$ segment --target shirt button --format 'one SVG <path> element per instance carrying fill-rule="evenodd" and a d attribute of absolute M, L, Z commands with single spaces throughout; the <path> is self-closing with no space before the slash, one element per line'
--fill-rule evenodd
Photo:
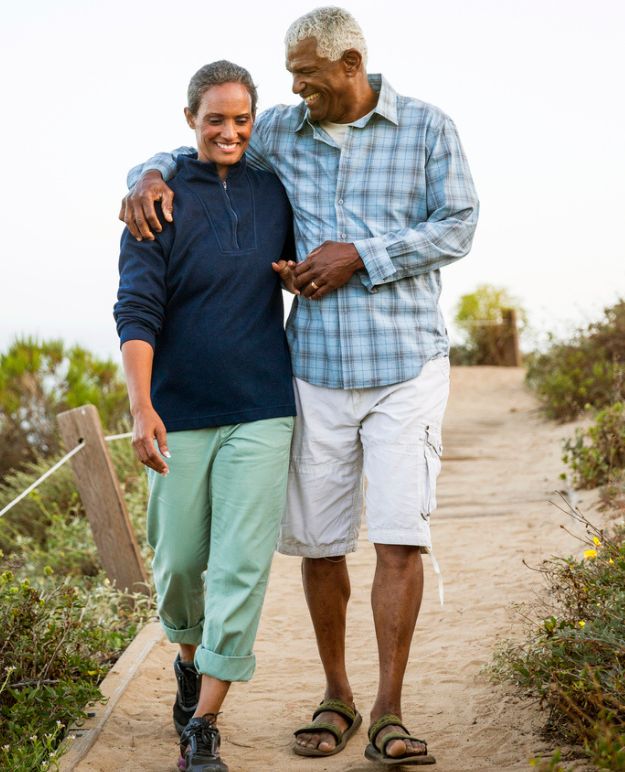
<path fill-rule="evenodd" d="M 342 204 L 344 203 L 342 198 L 338 200 L 338 204 L 340 205 L 344 205 Z"/>
<path fill-rule="evenodd" d="M 341 240 L 345 240 L 346 239 L 346 235 L 345 233 L 341 233 L 340 236 Z"/>

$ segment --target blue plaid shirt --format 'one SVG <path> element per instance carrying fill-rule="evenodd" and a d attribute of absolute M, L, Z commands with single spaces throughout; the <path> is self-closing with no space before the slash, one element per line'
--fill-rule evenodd
<path fill-rule="evenodd" d="M 333 388 L 365 388 L 397 383 L 416 377 L 428 360 L 448 354 L 448 334 L 438 304 L 441 288 L 440 269 L 468 253 L 477 221 L 478 201 L 467 162 L 452 120 L 434 106 L 397 94 L 381 75 L 369 75 L 370 84 L 379 94 L 377 106 L 371 113 L 350 124 L 342 149 L 319 125 L 309 122 L 305 105 L 270 107 L 258 117 L 247 155 L 258 166 L 274 171 L 284 184 L 293 208 L 298 261 L 326 240 L 353 242 L 366 268 L 355 273 L 347 284 L 316 302 L 296 296 L 286 326 L 295 376 L 313 384 Z M 180 148 L 171 154 L 159 154 L 129 173 L 128 182 L 131 187 L 143 170 L 158 169 L 166 180 L 174 175 L 177 154 L 193 152 L 193 148 Z"/>

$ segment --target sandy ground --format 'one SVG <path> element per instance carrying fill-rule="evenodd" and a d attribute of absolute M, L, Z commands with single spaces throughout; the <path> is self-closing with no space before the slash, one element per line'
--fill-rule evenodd
<path fill-rule="evenodd" d="M 523 702 L 500 687 L 494 687 L 479 670 L 490 661 L 495 643 L 518 629 L 519 623 L 510 606 L 540 590 L 541 576 L 522 565 L 523 558 L 536 565 L 543 557 L 577 551 L 580 545 L 559 526 L 568 519 L 548 502 L 558 500 L 553 491 L 562 486 L 561 440 L 574 429 L 543 421 L 532 396 L 524 389 L 522 370 L 498 368 L 455 368 L 452 374 L 452 392 L 444 429 L 445 459 L 438 490 L 439 508 L 433 519 L 434 547 L 445 579 L 446 603 L 441 609 L 431 565 L 426 558 L 426 594 L 414 638 L 404 693 L 404 719 L 413 732 L 427 739 L 439 772 L 527 770 L 530 756 L 548 751 L 539 734 L 542 717 L 537 705 Z M 322 673 L 300 585 L 299 560 L 278 555 L 275 563 L 256 648 L 258 667 L 250 684 L 233 686 L 222 717 L 223 756 L 232 772 L 370 770 L 377 768 L 363 757 L 367 731 L 362 727 L 343 753 L 330 758 L 306 759 L 291 754 L 291 730 L 305 721 L 323 693 Z M 171 705 L 175 688 L 171 666 L 176 649 L 163 640 L 139 669 L 88 756 L 76 767 L 80 772 L 120 770 L 176 770 L 176 735 L 171 724 Z M 377 660 L 369 598 L 375 555 L 363 532 L 359 551 L 348 558 L 353 590 L 348 622 L 348 663 L 357 705 L 366 724 L 377 686 Z"/>

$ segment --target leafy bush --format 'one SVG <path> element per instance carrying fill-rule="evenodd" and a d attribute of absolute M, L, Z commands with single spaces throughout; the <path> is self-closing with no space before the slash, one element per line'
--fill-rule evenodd
<path fill-rule="evenodd" d="M 548 709 L 547 729 L 555 736 L 584 747 L 594 764 L 601 769 L 625 770 L 625 601 L 625 534 L 621 528 L 610 535 L 602 533 L 575 509 L 570 514 L 586 527 L 587 535 L 583 559 L 557 558 L 545 561 L 540 569 L 546 580 L 548 593 L 544 602 L 533 608 L 524 606 L 525 616 L 532 621 L 528 639 L 520 644 L 507 642 L 496 655 L 494 674 L 511 681 L 538 698 Z M 557 758 L 552 765 L 542 764 L 540 768 L 557 770 Z"/>
<path fill-rule="evenodd" d="M 579 488 L 590 488 L 615 482 L 621 478 L 621 474 L 625 466 L 625 403 L 619 402 L 601 411 L 596 415 L 594 424 L 586 429 L 577 429 L 574 438 L 566 441 L 564 445 L 565 453 L 562 459 L 572 468 L 574 485 Z"/>
<path fill-rule="evenodd" d="M 104 582 L 96 592 L 85 590 L 53 577 L 51 569 L 46 569 L 37 587 L 27 579 L 18 579 L 11 570 L 0 573 L 0 750 L 0 768 L 8 770 L 42 770 L 54 762 L 57 746 L 67 726 L 85 717 L 84 705 L 102 697 L 97 684 L 151 612 L 149 599 L 135 598 L 134 604 Z"/>
<path fill-rule="evenodd" d="M 70 466 L 65 465 L 0 519 L 0 625 L 0 770 L 35 770 L 56 766 L 58 747 L 68 725 L 84 716 L 84 705 L 100 697 L 98 683 L 144 622 L 155 613 L 152 597 L 127 595 L 114 590 L 104 575 Z M 40 343 L 30 340 L 16 341 L 7 354 L 0 357 L 0 474 L 5 474 L 0 485 L 0 508 L 11 501 L 52 465 L 60 451 L 55 420 L 58 412 L 89 402 L 98 407 L 103 424 L 110 430 L 123 430 L 127 424 L 127 396 L 114 363 L 102 362 L 78 347 L 68 349 L 59 341 Z M 147 489 L 144 468 L 136 459 L 129 441 L 119 440 L 109 446 L 139 544 L 147 563 L 145 520 Z"/>
<path fill-rule="evenodd" d="M 577 331 L 570 341 L 563 342 L 553 341 L 547 352 L 535 354 L 528 360 L 527 382 L 542 401 L 546 413 L 549 417 L 564 421 L 573 419 L 583 412 L 588 404 L 597 410 L 612 403 L 625 400 L 625 300 L 620 300 L 617 304 L 604 310 L 604 318 Z"/>
<path fill-rule="evenodd" d="M 29 462 L 36 462 L 37 458 L 57 453 L 60 447 L 55 416 L 60 412 L 88 403 L 93 404 L 98 408 L 103 425 L 114 431 L 122 421 L 128 420 L 128 405 L 125 386 L 120 378 L 117 365 L 110 360 L 103 361 L 79 346 L 68 348 L 59 340 L 41 341 L 25 338 L 16 340 L 5 354 L 0 355 L 0 477 L 12 469 L 22 468 Z"/>
<path fill-rule="evenodd" d="M 517 300 L 510 295 L 506 289 L 484 284 L 478 286 L 474 292 L 461 296 L 456 307 L 455 321 L 463 332 L 464 340 L 462 344 L 453 346 L 449 356 L 453 364 L 470 365 L 495 365 L 502 364 L 503 357 L 502 348 L 505 336 L 509 334 L 504 326 L 506 313 L 511 309 L 517 311 L 517 322 L 522 329 L 526 322 L 526 314 Z"/>

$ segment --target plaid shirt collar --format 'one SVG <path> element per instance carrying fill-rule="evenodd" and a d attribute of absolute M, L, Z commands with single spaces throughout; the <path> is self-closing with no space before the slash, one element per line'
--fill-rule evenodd
<path fill-rule="evenodd" d="M 379 95 L 377 104 L 372 112 L 350 123 L 352 125 L 358 128 L 362 128 L 367 125 L 373 114 L 378 114 L 393 124 L 398 125 L 397 99 L 398 95 L 382 74 L 369 74 L 368 79 L 371 86 Z M 293 131 L 299 132 L 307 126 L 314 130 L 319 124 L 310 121 L 308 117 L 308 109 L 304 103 L 297 107 L 301 115 L 301 119 Z"/>

